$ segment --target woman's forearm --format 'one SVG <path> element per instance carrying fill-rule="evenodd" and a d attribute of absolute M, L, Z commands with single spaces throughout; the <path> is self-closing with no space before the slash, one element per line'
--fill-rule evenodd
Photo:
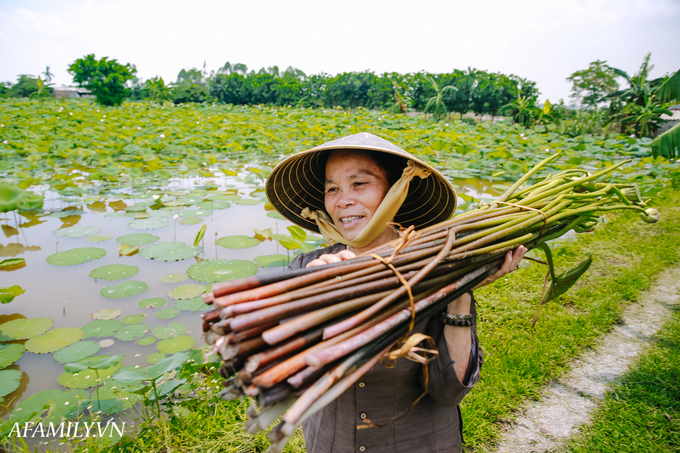
<path fill-rule="evenodd" d="M 466 373 L 471 352 L 472 343 L 470 327 L 464 327 L 450 326 L 446 325 L 444 328 L 444 333 L 450 357 L 454 362 L 454 369 L 460 382 L 463 383 Z M 466 293 L 450 303 L 447 308 L 449 314 L 456 315 L 469 315 L 471 307 L 471 297 L 469 293 Z"/>

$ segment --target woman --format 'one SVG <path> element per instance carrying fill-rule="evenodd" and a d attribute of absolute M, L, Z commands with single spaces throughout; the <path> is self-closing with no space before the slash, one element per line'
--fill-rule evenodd
<path fill-rule="evenodd" d="M 419 229 L 447 220 L 455 209 L 456 197 L 449 183 L 439 172 L 392 144 L 372 134 L 361 133 L 328 143 L 292 156 L 280 163 L 268 178 L 266 195 L 279 212 L 298 225 L 323 234 L 326 241 L 336 243 L 324 249 L 299 255 L 291 262 L 290 269 L 322 265 L 348 259 L 400 237 L 392 222 Z M 482 357 L 476 334 L 476 312 L 472 295 L 468 293 L 450 303 L 445 313 L 415 325 L 414 332 L 424 332 L 435 340 L 439 354 L 429 366 L 428 393 L 409 411 L 412 404 L 423 392 L 422 368 L 419 363 L 399 359 L 393 369 L 377 363 L 351 388 L 303 424 L 307 450 L 311 452 L 458 452 L 462 450 L 462 421 L 458 404 L 479 379 Z M 523 246 L 507 254 L 502 269 L 482 283 L 487 284 L 515 269 L 526 251 Z M 447 318 L 472 317 L 472 327 L 456 327 L 445 324 Z M 375 427 L 395 418 L 398 418 L 382 428 Z"/>

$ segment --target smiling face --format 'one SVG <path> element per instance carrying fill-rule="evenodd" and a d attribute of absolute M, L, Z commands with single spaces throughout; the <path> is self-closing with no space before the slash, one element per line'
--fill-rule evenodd
<path fill-rule="evenodd" d="M 374 160 L 368 156 L 366 152 L 351 150 L 338 150 L 331 153 L 326 163 L 325 198 L 325 206 L 336 227 L 345 239 L 354 240 L 370 220 L 390 188 L 385 170 L 378 166 Z"/>

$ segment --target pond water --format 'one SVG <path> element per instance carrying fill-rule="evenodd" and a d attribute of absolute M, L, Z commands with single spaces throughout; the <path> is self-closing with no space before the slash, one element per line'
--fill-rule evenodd
<path fill-rule="evenodd" d="M 203 346 L 200 311 L 206 307 L 192 295 L 168 296 L 170 291 L 187 284 L 208 286 L 198 291 L 209 290 L 211 283 L 197 281 L 185 276 L 190 266 L 205 260 L 246 260 L 230 270 L 217 271 L 214 275 L 225 275 L 251 268 L 260 273 L 281 271 L 287 259 L 272 259 L 271 267 L 254 266 L 259 256 L 282 255 L 292 258 L 295 250 L 289 251 L 277 240 L 263 240 L 248 248 L 226 248 L 216 244 L 216 239 L 236 235 L 254 237 L 254 229 L 289 236 L 290 222 L 277 218 L 278 214 L 266 208 L 262 180 L 244 171 L 235 176 L 171 179 L 162 190 L 128 186 L 99 197 L 95 187 L 81 197 L 62 197 L 54 192 L 45 192 L 46 199 L 42 212 L 5 213 L 0 219 L 4 236 L 0 242 L 0 261 L 12 257 L 25 258 L 25 266 L 0 273 L 0 288 L 19 284 L 26 292 L 9 303 L 0 306 L 0 324 L 19 318 L 50 318 L 54 329 L 65 327 L 86 329 L 81 341 L 95 342 L 93 355 L 126 355 L 122 366 L 146 366 L 162 358 L 161 340 L 174 334 L 158 335 L 154 329 L 172 324 L 176 336 L 187 336 L 181 346 L 172 345 L 170 353 Z M 24 398 L 47 389 L 63 389 L 58 380 L 64 372 L 64 364 L 55 359 L 55 353 L 36 354 L 28 351 L 10 368 L 23 372 L 20 388 L 5 397 L 4 405 L 0 405 L 0 415 L 5 416 Z M 206 228 L 198 255 L 176 261 L 143 258 L 145 249 L 161 243 L 176 242 L 192 245 L 203 224 Z M 112 330 L 91 336 L 93 315 L 107 309 L 121 310 L 114 320 L 124 322 L 117 328 L 142 324 L 120 340 Z M 83 247 L 93 247 L 106 252 L 101 258 L 74 265 L 54 265 L 47 261 L 53 254 Z M 452 181 L 463 198 L 458 198 L 461 205 L 470 197 L 491 197 L 499 194 L 499 190 L 483 180 L 466 179 Z M 113 263 L 137 267 L 138 272 L 128 277 L 109 281 L 88 276 L 94 270 Z M 159 238 L 127 256 L 120 253 L 121 244 L 117 239 L 134 233 L 148 233 Z M 123 282 L 141 282 L 130 297 L 108 298 L 101 294 L 104 288 Z M 139 223 L 135 216 L 148 217 L 146 221 L 160 221 L 160 227 L 142 230 L 131 228 L 131 222 Z M 81 232 L 71 229 L 76 237 L 64 237 L 56 235 L 71 227 L 92 227 Z M 160 280 L 170 274 L 179 275 L 171 284 Z M 320 236 L 310 234 L 305 240 L 312 245 Z M 196 219 L 192 225 L 179 222 L 189 218 Z"/>

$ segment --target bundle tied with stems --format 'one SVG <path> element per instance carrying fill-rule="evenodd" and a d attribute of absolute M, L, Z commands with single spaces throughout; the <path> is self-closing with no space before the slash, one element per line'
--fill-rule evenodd
<path fill-rule="evenodd" d="M 206 338 L 224 362 L 219 372 L 226 378 L 222 395 L 226 400 L 249 396 L 254 399 L 247 412 L 246 432 L 255 433 L 265 429 L 282 415 L 282 420 L 269 432 L 270 452 L 281 452 L 292 434 L 301 423 L 340 395 L 381 359 L 387 367 L 402 357 L 421 362 L 427 383 L 427 365 L 437 353 L 432 339 L 423 334 L 409 335 L 414 324 L 444 310 L 448 304 L 499 270 L 505 253 L 522 245 L 529 249 L 542 248 L 549 268 L 539 306 L 567 291 L 588 268 L 593 258 L 558 276 L 554 272 L 548 241 L 561 237 L 571 230 L 578 232 L 592 231 L 602 213 L 617 210 L 638 210 L 647 223 L 655 223 L 660 216 L 655 209 L 647 207 L 635 185 L 602 182 L 608 174 L 628 161 L 620 162 L 594 174 L 576 168 L 547 176 L 532 186 L 522 187 L 538 170 L 559 156 L 555 154 L 540 162 L 495 201 L 420 231 L 404 230 L 401 238 L 352 259 L 322 266 L 242 279 L 216 284 L 203 299 L 217 308 L 202 315 Z"/>

